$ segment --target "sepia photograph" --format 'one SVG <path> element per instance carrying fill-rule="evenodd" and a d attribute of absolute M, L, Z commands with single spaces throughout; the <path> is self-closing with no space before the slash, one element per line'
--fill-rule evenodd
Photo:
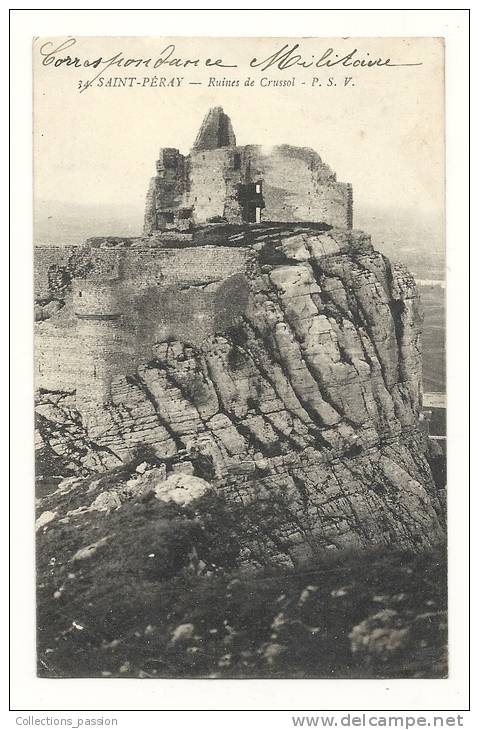
<path fill-rule="evenodd" d="M 444 42 L 442 38 L 51 37 L 33 39 L 35 492 L 37 677 L 52 679 L 443 679 L 448 678 L 445 160 L 444 139 Z"/>

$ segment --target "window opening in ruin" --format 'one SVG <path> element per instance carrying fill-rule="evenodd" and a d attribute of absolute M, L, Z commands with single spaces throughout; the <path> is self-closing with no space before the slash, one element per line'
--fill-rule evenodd
<path fill-rule="evenodd" d="M 83 297 L 82 296 L 82 292 L 80 290 L 78 293 L 79 298 Z"/>
<path fill-rule="evenodd" d="M 240 184 L 238 187 L 238 201 L 241 207 L 243 221 L 249 223 L 257 223 L 261 221 L 261 211 L 265 206 L 264 199 L 263 199 L 261 182 L 255 182 L 257 183 Z"/>
<path fill-rule="evenodd" d="M 234 168 L 235 170 L 239 170 L 241 165 L 241 158 L 240 154 L 235 154 L 234 157 Z"/>

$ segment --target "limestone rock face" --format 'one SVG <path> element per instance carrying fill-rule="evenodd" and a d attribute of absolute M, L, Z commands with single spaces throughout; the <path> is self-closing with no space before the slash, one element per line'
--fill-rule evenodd
<path fill-rule="evenodd" d="M 414 280 L 402 266 L 394 265 L 373 249 L 367 235 L 340 229 L 321 231 L 303 225 L 282 233 L 265 234 L 253 246 L 256 260 L 249 273 L 250 296 L 247 310 L 226 333 L 208 338 L 197 348 L 176 341 L 158 342 L 154 347 L 154 358 L 140 366 L 135 374 L 113 380 L 111 400 L 103 405 L 76 400 L 75 394 L 41 392 L 37 403 L 39 452 L 76 473 L 103 472 L 129 459 L 138 444 L 149 444 L 165 461 L 185 452 L 193 464 L 209 464 L 208 484 L 230 501 L 266 507 L 267 526 L 245 550 L 252 560 L 260 563 L 265 554 L 280 561 L 300 563 L 322 550 L 390 545 L 417 550 L 442 540 L 441 510 L 418 426 L 421 391 L 420 309 Z M 190 480 L 204 474 L 176 475 L 175 479 Z"/>

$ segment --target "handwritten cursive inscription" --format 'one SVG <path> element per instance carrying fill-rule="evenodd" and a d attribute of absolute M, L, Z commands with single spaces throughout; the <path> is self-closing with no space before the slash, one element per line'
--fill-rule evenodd
<path fill-rule="evenodd" d="M 311 68 L 332 67 L 340 65 L 347 67 L 361 67 L 365 68 L 378 67 L 385 67 L 420 66 L 423 62 L 405 63 L 393 63 L 390 58 L 383 59 L 379 57 L 370 57 L 370 53 L 366 53 L 364 57 L 359 57 L 357 48 L 342 56 L 334 51 L 336 49 L 328 48 L 316 61 L 314 55 L 310 56 L 309 60 L 305 59 L 300 53 L 295 53 L 300 47 L 298 43 L 293 46 L 286 44 L 283 47 L 265 59 L 261 60 L 254 58 L 250 61 L 251 68 L 258 68 L 263 71 L 273 67 L 279 70 L 285 70 L 295 66 L 306 68 Z"/>
<path fill-rule="evenodd" d="M 92 58 L 82 58 L 69 52 L 78 42 L 72 37 L 57 44 L 51 41 L 44 42 L 39 49 L 43 66 L 60 67 L 91 68 L 98 71 L 81 90 L 90 87 L 97 78 L 111 67 L 126 68 L 158 69 L 163 66 L 179 68 L 238 68 L 238 64 L 225 61 L 221 58 L 214 59 L 197 57 L 193 58 L 184 57 L 178 53 L 174 44 L 169 44 L 162 49 L 156 57 L 130 57 L 121 50 L 108 58 L 101 54 Z M 341 66 L 356 68 L 384 68 L 418 66 L 422 65 L 421 61 L 403 63 L 372 55 L 368 52 L 360 53 L 356 47 L 346 53 L 341 54 L 331 47 L 318 54 L 302 55 L 299 42 L 293 45 L 286 43 L 275 52 L 262 59 L 254 57 L 249 61 L 249 67 L 265 71 L 272 68 L 282 71 L 295 67 L 304 69 Z"/>
<path fill-rule="evenodd" d="M 121 51 L 106 59 L 101 55 L 95 58 L 82 58 L 68 54 L 62 55 L 76 44 L 76 38 L 70 38 L 56 46 L 50 40 L 40 47 L 40 53 L 43 57 L 42 64 L 46 66 L 52 66 L 56 68 L 62 66 L 72 66 L 76 68 L 90 68 L 99 69 L 98 73 L 90 79 L 90 84 L 109 68 L 113 66 L 120 68 L 130 68 L 128 67 L 157 69 L 163 66 L 169 66 L 178 68 L 197 67 L 237 68 L 237 64 L 227 64 L 221 59 L 182 58 L 176 55 L 176 49 L 174 44 L 167 45 L 156 58 L 130 58 Z"/>

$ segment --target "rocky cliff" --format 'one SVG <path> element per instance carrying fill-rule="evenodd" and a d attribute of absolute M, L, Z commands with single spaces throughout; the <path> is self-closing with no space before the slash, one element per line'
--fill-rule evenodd
<path fill-rule="evenodd" d="M 433 545 L 442 539 L 441 513 L 419 426 L 421 389 L 420 310 L 414 279 L 404 269 L 374 250 L 366 234 L 342 230 L 319 231 L 312 226 L 290 226 L 279 230 L 259 225 L 250 239 L 251 261 L 247 275 L 251 294 L 244 314 L 222 334 L 208 337 L 199 346 L 177 341 L 159 342 L 153 347 L 153 357 L 127 376 L 113 378 L 110 401 L 102 406 L 77 399 L 74 392 L 39 391 L 37 407 L 38 473 L 85 475 L 108 471 L 128 461 L 139 444 L 150 445 L 167 466 L 184 460 L 231 504 L 250 505 L 251 539 L 244 547 L 244 559 L 260 563 L 265 554 L 285 563 L 302 563 L 319 551 L 387 545 L 416 550 Z"/>

